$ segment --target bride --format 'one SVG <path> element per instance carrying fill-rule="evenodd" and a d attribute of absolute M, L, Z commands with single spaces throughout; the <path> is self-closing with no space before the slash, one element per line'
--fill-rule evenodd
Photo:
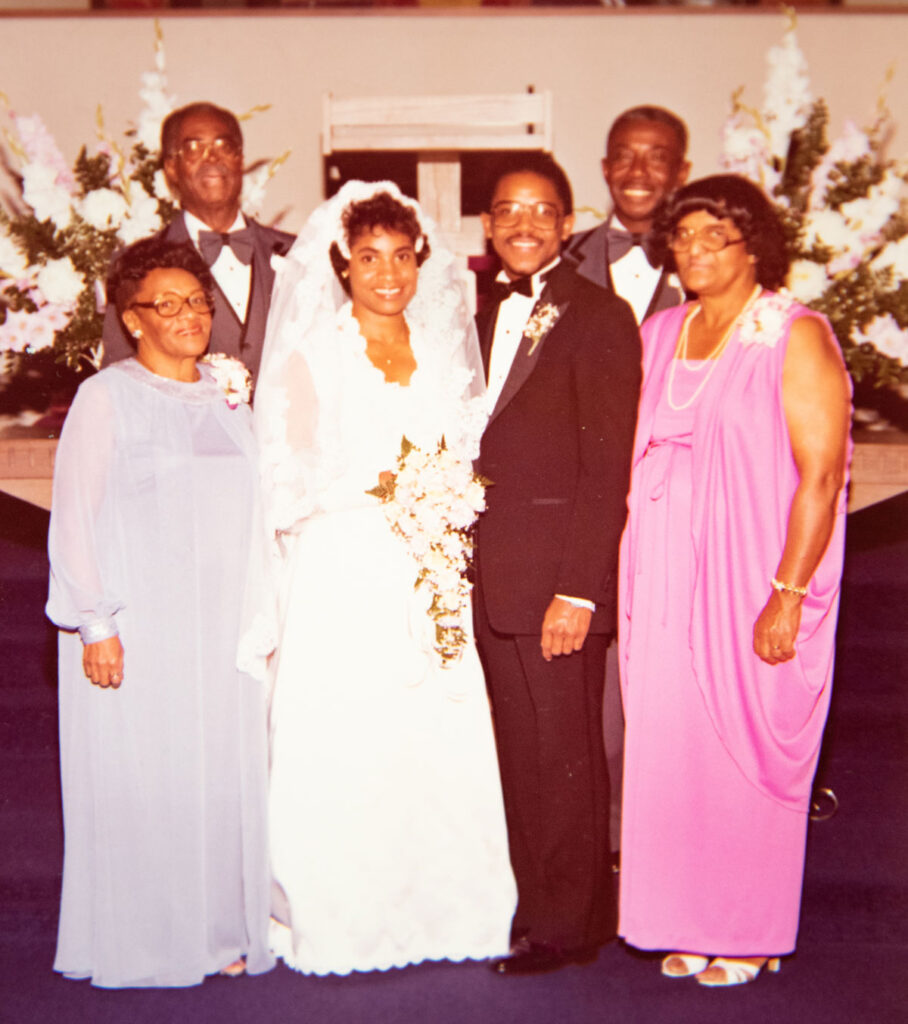
<path fill-rule="evenodd" d="M 507 953 L 516 893 L 510 866 L 496 752 L 482 673 L 471 637 L 467 602 L 459 650 L 442 652 L 426 586 L 414 587 L 421 566 L 407 541 L 393 530 L 379 495 L 395 478 L 403 437 L 426 453 L 436 452 L 441 439 L 467 476 L 484 421 L 483 373 L 473 325 L 453 257 L 443 249 L 419 207 L 390 183 L 351 182 L 315 211 L 278 272 L 255 407 L 266 503 L 277 578 L 277 650 L 269 666 L 273 689 L 271 711 L 270 841 L 274 880 L 272 945 L 290 967 L 322 975 L 398 967 L 428 959 L 478 959 Z"/>

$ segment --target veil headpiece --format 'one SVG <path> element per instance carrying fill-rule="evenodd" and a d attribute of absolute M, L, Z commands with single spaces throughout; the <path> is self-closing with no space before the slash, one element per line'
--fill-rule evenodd
<path fill-rule="evenodd" d="M 394 183 L 351 181 L 313 212 L 289 251 L 277 268 L 254 407 L 269 531 L 287 531 L 313 510 L 320 487 L 343 474 L 348 458 L 336 426 L 344 388 L 341 354 L 337 346 L 338 313 L 349 301 L 328 258 L 332 243 L 338 242 L 344 256 L 348 252 L 341 219 L 345 208 L 384 192 L 413 210 L 431 251 L 419 271 L 417 290 L 405 313 L 410 328 L 430 340 L 431 371 L 442 380 L 453 369 L 467 369 L 470 380 L 463 397 L 467 399 L 484 393 L 484 377 L 477 338 L 460 268 L 450 250 L 441 242 L 437 230 L 416 201 L 404 195 Z"/>

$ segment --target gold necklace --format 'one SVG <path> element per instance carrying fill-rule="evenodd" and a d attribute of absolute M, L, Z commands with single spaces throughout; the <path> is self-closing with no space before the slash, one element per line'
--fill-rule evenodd
<path fill-rule="evenodd" d="M 667 400 L 670 408 L 676 411 L 682 411 L 692 405 L 710 378 L 732 335 L 739 325 L 744 316 L 762 292 L 762 287 L 757 283 L 740 311 L 732 321 L 720 340 L 708 356 L 699 362 L 699 366 L 691 367 L 687 360 L 689 337 L 689 327 L 693 320 L 702 310 L 699 303 L 689 312 L 685 318 L 676 348 L 676 352 L 671 362 L 667 392 Z M 710 364 L 709 369 L 691 396 L 684 403 L 676 404 L 673 398 L 675 372 L 677 363 L 681 361 L 690 372 L 699 372 L 706 363 Z"/>

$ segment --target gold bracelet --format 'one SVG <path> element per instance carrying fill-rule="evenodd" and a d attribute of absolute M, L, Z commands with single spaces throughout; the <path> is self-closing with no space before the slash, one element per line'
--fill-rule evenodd
<path fill-rule="evenodd" d="M 802 587 L 791 583 L 783 582 L 772 576 L 771 581 L 771 585 L 774 590 L 778 592 L 787 592 L 795 594 L 803 598 L 807 595 L 807 586 Z"/>

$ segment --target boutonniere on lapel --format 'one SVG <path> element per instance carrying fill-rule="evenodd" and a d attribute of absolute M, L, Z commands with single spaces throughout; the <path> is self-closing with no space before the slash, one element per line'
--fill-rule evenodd
<path fill-rule="evenodd" d="M 231 409 L 235 409 L 241 404 L 246 404 L 250 401 L 252 380 L 250 371 L 241 360 L 223 353 L 212 353 L 203 357 L 200 361 L 208 366 L 214 378 L 215 383 L 224 391 L 228 405 Z"/>
<path fill-rule="evenodd" d="M 531 356 L 540 343 L 552 328 L 559 318 L 562 311 L 559 307 L 551 303 L 545 303 L 537 309 L 528 320 L 523 332 L 523 336 L 529 338 L 532 343 L 526 356 Z"/>

